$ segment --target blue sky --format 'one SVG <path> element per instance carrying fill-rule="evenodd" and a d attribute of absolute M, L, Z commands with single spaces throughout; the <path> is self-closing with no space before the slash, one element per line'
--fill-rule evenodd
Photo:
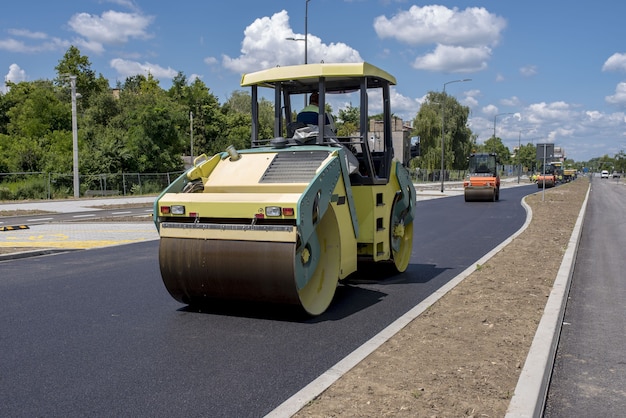
<path fill-rule="evenodd" d="M 308 3 L 308 62 L 368 61 L 395 75 L 399 84 L 394 88 L 392 111 L 406 120 L 413 120 L 427 92 L 445 90 L 471 109 L 470 124 L 480 143 L 493 135 L 495 117 L 497 134 L 510 149 L 520 143 L 552 142 L 564 149 L 566 156 L 580 162 L 607 154 L 611 157 L 626 148 L 626 29 L 626 2 L 599 0 L 591 3 L 560 0 L 493 1 L 441 1 L 424 4 L 406 0 L 234 0 L 226 1 L 66 0 L 59 2 L 36 0 L 25 2 L 6 2 L 0 13 L 0 75 L 13 82 L 55 78 L 54 67 L 72 44 L 91 60 L 93 70 L 108 78 L 112 86 L 131 75 L 150 72 L 168 89 L 172 78 L 180 70 L 190 79 L 199 76 L 223 104 L 239 86 L 241 74 L 277 65 L 304 63 L 304 42 L 285 38 L 304 38 L 305 12 Z M 448 83 L 462 78 L 472 81 Z"/>

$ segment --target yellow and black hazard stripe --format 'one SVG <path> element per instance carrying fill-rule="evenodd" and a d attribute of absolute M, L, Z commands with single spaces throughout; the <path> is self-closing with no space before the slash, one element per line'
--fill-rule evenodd
<path fill-rule="evenodd" d="M 26 225 L 18 225 L 14 226 L 0 226 L 0 231 L 10 231 L 19 230 L 28 229 L 30 228 Z"/>

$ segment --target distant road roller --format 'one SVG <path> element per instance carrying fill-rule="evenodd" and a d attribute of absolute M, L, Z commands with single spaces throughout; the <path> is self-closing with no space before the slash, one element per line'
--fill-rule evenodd
<path fill-rule="evenodd" d="M 545 163 L 547 164 L 543 164 L 540 172 L 537 177 L 537 184 L 539 189 L 546 188 L 551 188 L 556 186 L 557 178 L 557 172 L 554 164 L 550 163 Z"/>
<path fill-rule="evenodd" d="M 278 67 L 243 75 L 241 85 L 251 89 L 252 136 L 250 149 L 228 149 L 211 157 L 199 156 L 191 168 L 169 186 L 154 202 L 154 218 L 160 237 L 159 260 L 161 275 L 166 288 L 176 300 L 189 305 L 206 305 L 216 300 L 256 301 L 301 306 L 309 315 L 320 315 L 330 305 L 339 282 L 368 262 L 386 263 L 397 272 L 406 271 L 411 256 L 416 195 L 406 164 L 417 152 L 409 145 L 405 165 L 394 157 L 389 87 L 397 82 L 392 75 L 368 63 L 314 64 Z M 343 103 L 359 103 L 358 123 L 354 133 L 339 138 L 327 114 L 316 112 L 313 120 L 299 122 L 292 104 L 301 103 L 312 93 L 319 94 L 319 110 L 334 96 Z M 273 138 L 261 138 L 259 103 L 262 97 L 273 97 L 274 125 Z M 374 121 L 368 121 L 370 108 L 383 115 Z"/>
<path fill-rule="evenodd" d="M 464 196 L 466 202 L 475 201 L 489 201 L 494 202 L 499 200 L 500 188 L 500 178 L 497 169 L 497 155 L 494 153 L 476 153 L 469 156 L 468 176 L 464 181 Z"/>

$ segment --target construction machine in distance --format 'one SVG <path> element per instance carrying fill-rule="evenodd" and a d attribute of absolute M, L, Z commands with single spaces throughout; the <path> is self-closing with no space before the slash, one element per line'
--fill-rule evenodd
<path fill-rule="evenodd" d="M 538 173 L 536 182 L 539 189 L 547 188 L 551 188 L 556 186 L 557 180 L 557 173 L 556 166 L 550 162 L 543 164 L 540 172 Z"/>
<path fill-rule="evenodd" d="M 161 193 L 154 203 L 154 220 L 160 236 L 159 262 L 162 279 L 171 296 L 182 303 L 194 306 L 210 304 L 215 301 L 247 301 L 299 306 L 310 315 L 320 315 L 329 307 L 339 283 L 367 262 L 384 263 L 397 272 L 405 271 L 411 258 L 416 194 L 407 168 L 393 156 L 390 86 L 397 82 L 392 75 L 368 63 L 327 64 L 323 63 L 270 68 L 242 76 L 241 86 L 251 88 L 252 134 L 250 149 L 236 149 L 232 147 L 211 157 L 199 156 L 191 168 Z M 331 95 L 337 95 L 341 101 L 359 103 L 359 130 L 350 136 L 337 137 L 322 111 L 312 125 L 296 121 L 293 105 L 315 92 L 319 92 L 319 109 L 324 109 Z M 259 108 L 262 92 L 274 100 L 273 138 L 260 138 Z M 369 132 L 368 113 L 370 109 L 382 110 L 382 131 Z"/>
<path fill-rule="evenodd" d="M 489 201 L 494 202 L 499 200 L 500 190 L 500 179 L 497 168 L 498 161 L 496 153 L 474 153 L 469 156 L 468 176 L 463 183 L 465 202 L 478 201 Z"/>
<path fill-rule="evenodd" d="M 566 183 L 576 179 L 577 177 L 577 169 L 568 168 L 563 170 L 563 182 L 565 182 Z"/>

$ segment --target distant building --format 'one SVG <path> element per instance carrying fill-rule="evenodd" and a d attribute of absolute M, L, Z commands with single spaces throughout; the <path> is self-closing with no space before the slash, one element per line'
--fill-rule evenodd
<path fill-rule="evenodd" d="M 410 124 L 402 122 L 404 121 L 397 117 L 392 117 L 392 139 L 395 158 L 404 164 L 410 160 L 410 134 L 411 128 Z M 371 119 L 369 127 L 368 136 L 370 148 L 374 151 L 382 151 L 383 121 Z"/>

